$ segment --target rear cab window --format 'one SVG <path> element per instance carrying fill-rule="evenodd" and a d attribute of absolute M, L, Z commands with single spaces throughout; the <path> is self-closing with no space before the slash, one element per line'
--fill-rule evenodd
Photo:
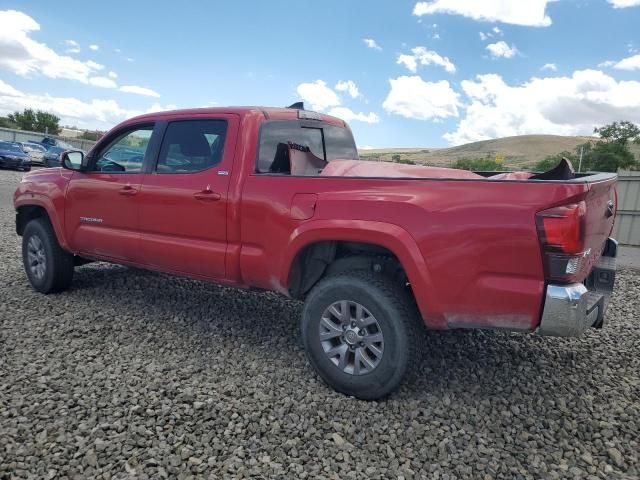
<path fill-rule="evenodd" d="M 321 122 L 299 121 L 287 121 L 267 121 L 262 125 L 260 136 L 256 169 L 257 173 L 262 173 L 315 176 L 319 174 L 329 161 L 340 159 L 359 159 L 353 136 L 349 129 Z"/>

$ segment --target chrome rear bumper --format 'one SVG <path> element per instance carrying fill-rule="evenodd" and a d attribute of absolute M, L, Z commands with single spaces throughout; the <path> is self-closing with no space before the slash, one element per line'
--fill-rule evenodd
<path fill-rule="evenodd" d="M 551 284 L 547 286 L 544 307 L 537 333 L 541 335 L 552 336 L 579 336 L 589 327 L 602 328 L 604 321 L 604 316 L 613 287 L 615 278 L 617 247 L 617 242 L 610 238 L 607 242 L 602 255 L 585 282 L 566 285 L 555 285 Z"/>

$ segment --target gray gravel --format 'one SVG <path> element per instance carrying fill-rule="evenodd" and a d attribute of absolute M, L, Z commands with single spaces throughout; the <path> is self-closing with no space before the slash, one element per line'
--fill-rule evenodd
<path fill-rule="evenodd" d="M 257 294 L 116 266 L 93 264 L 78 268 L 71 291 L 46 297 L 32 291 L 23 272 L 11 205 L 2 203 L 0 213 L 0 478 L 250 478 L 438 478 L 443 479 L 482 478 L 637 478 L 640 474 L 640 335 L 637 318 L 640 307 L 640 272 L 621 271 L 608 315 L 609 323 L 603 331 L 592 331 L 580 339 L 558 339 L 494 332 L 436 332 L 428 334 L 426 353 L 400 391 L 384 402 L 363 402 L 337 394 L 322 384 L 308 365 L 297 337 L 299 305 L 272 294 Z M 0 198 L 6 199 L 21 175 L 0 171 Z"/>

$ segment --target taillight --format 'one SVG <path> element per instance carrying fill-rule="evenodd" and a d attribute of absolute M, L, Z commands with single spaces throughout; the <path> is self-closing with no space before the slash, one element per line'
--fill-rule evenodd
<path fill-rule="evenodd" d="M 538 212 L 536 216 L 536 222 L 544 259 L 546 276 L 550 280 L 565 282 L 573 281 L 580 276 L 583 264 L 583 260 L 589 253 L 585 248 L 585 241 L 584 222 L 586 211 L 586 205 L 583 201 L 578 203 L 561 206 Z"/>

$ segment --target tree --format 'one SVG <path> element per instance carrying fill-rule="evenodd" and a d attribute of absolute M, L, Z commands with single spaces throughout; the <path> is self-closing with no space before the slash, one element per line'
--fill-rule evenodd
<path fill-rule="evenodd" d="M 61 129 L 59 125 L 60 119 L 59 117 L 53 114 L 47 112 L 41 111 L 37 111 L 36 114 L 35 130 L 41 132 L 48 131 L 49 134 L 53 135 L 57 135 L 60 133 Z"/>
<path fill-rule="evenodd" d="M 0 117 L 0 127 L 5 128 L 9 128 L 14 129 L 18 128 L 15 122 L 11 121 L 8 117 Z"/>
<path fill-rule="evenodd" d="M 640 128 L 632 122 L 626 121 L 622 121 L 618 122 L 614 122 L 599 128 L 598 127 L 594 128 L 594 133 L 600 134 L 601 142 L 608 143 L 618 143 L 622 145 L 627 145 L 631 141 L 636 143 L 640 143 Z"/>
<path fill-rule="evenodd" d="M 490 158 L 480 159 L 470 159 L 464 158 L 456 161 L 452 168 L 474 171 L 499 171 L 503 170 L 503 165 Z"/>
<path fill-rule="evenodd" d="M 632 122 L 626 121 L 616 122 L 594 129 L 594 133 L 600 134 L 600 140 L 582 145 L 584 149 L 583 156 L 583 171 L 589 170 L 596 171 L 616 172 L 620 169 L 628 169 L 637 166 L 637 162 L 629 148 L 629 142 L 640 143 L 640 128 Z"/>
<path fill-rule="evenodd" d="M 59 125 L 60 118 L 53 114 L 39 110 L 35 111 L 31 109 L 26 109 L 22 112 L 15 112 L 7 116 L 8 120 L 14 123 L 19 129 L 33 131 L 43 132 L 47 131 L 50 135 L 57 135 L 61 129 Z"/>
<path fill-rule="evenodd" d="M 36 118 L 34 110 L 30 109 L 26 109 L 22 112 L 16 112 L 9 114 L 7 118 L 18 126 L 19 129 L 26 130 L 33 130 L 35 124 Z"/>
<path fill-rule="evenodd" d="M 610 143 L 599 141 L 594 146 L 590 145 L 585 150 L 583 157 L 583 171 L 591 170 L 592 171 L 615 172 L 621 169 L 627 169 L 636 166 L 636 160 L 626 144 L 613 141 Z"/>

